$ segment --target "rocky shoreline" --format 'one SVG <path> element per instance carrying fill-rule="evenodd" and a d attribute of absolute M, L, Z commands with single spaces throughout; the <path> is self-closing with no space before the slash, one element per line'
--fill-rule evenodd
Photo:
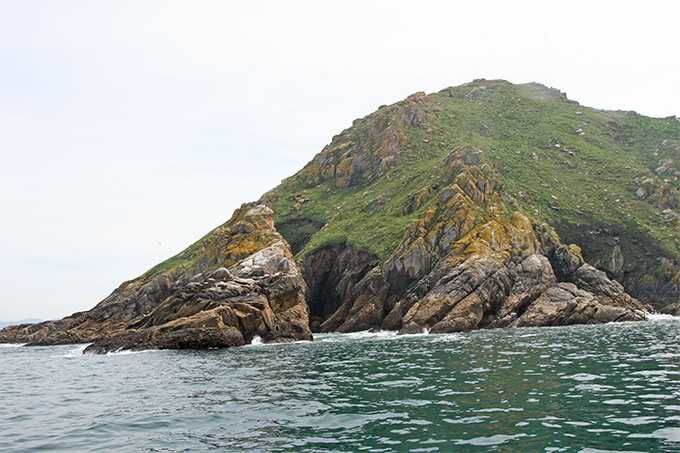
<path fill-rule="evenodd" d="M 264 206 L 256 206 L 236 213 L 225 238 L 226 243 L 236 241 L 242 249 L 238 253 L 252 252 L 228 268 L 222 267 L 194 274 L 194 266 L 180 276 L 161 274 L 133 292 L 124 293 L 118 290 L 89 312 L 78 313 L 62 320 L 30 325 L 13 326 L 0 331 L 0 342 L 19 342 L 31 345 L 45 345 L 92 342 L 85 352 L 103 353 L 120 350 L 165 349 L 200 349 L 236 346 L 250 343 L 256 335 L 268 342 L 311 340 L 312 335 L 308 325 L 308 311 L 304 296 L 306 285 L 294 262 L 290 247 L 275 230 L 272 222 L 273 212 Z M 227 254 L 221 263 L 233 261 Z M 150 306 L 148 310 L 140 312 L 143 306 Z"/>
<path fill-rule="evenodd" d="M 236 215 L 232 234 L 265 237 L 254 252 L 227 268 L 222 266 L 191 275 L 190 271 L 173 279 L 162 274 L 112 306 L 123 309 L 113 312 L 108 298 L 89 312 L 77 313 L 63 320 L 9 327 L 0 332 L 0 341 L 44 345 L 92 342 L 84 352 L 103 353 L 124 350 L 166 349 L 202 349 L 241 346 L 258 337 L 265 342 L 312 340 L 308 300 L 316 300 L 316 313 L 326 313 L 311 325 L 321 332 L 349 332 L 373 329 L 396 330 L 401 334 L 458 332 L 484 328 L 550 326 L 644 320 L 650 308 L 625 293 L 622 286 L 582 260 L 577 247 L 562 245 L 551 230 L 517 214 L 505 225 L 477 226 L 450 244 L 461 244 L 461 240 L 473 233 L 474 254 L 466 247 L 440 247 L 439 252 L 424 246 L 423 242 L 408 235 L 393 257 L 384 264 L 367 269 L 367 264 L 376 264 L 370 255 L 336 247 L 331 256 L 307 260 L 304 273 L 318 292 L 320 283 L 312 277 L 329 282 L 319 269 L 329 272 L 333 266 L 345 266 L 321 293 L 313 294 L 295 263 L 289 245 L 274 229 L 272 209 L 260 205 L 247 209 L 243 216 Z M 492 241 L 483 240 L 488 228 L 498 228 Z M 141 299 L 153 308 L 136 315 Z M 337 306 L 318 306 L 320 294 Z M 451 233 L 437 226 L 443 236 Z M 456 184 L 455 190 L 465 191 Z"/>
<path fill-rule="evenodd" d="M 680 142 L 677 118 L 651 119 L 629 112 L 613 112 L 580 107 L 559 91 L 536 84 L 519 85 L 483 79 L 428 95 L 420 92 L 354 121 L 352 126 L 338 134 L 305 167 L 254 202 L 243 204 L 228 221 L 177 255 L 119 287 L 92 309 L 58 320 L 0 329 L 0 341 L 38 345 L 92 343 L 87 352 L 101 353 L 124 349 L 196 349 L 244 345 L 257 336 L 266 342 L 312 340 L 312 332 L 351 332 L 375 329 L 412 333 L 445 333 L 491 328 L 571 325 L 643 320 L 650 313 L 680 314 L 680 215 L 677 211 L 680 176 L 676 163 Z"/>
<path fill-rule="evenodd" d="M 441 333 L 464 331 L 482 328 L 547 326 L 641 320 L 653 309 L 627 294 L 622 285 L 584 261 L 578 246 L 562 244 L 552 228 L 518 212 L 506 216 L 501 204 L 501 196 L 494 184 L 494 168 L 488 165 L 477 166 L 477 159 L 470 159 L 469 153 L 479 154 L 478 150 L 464 148 L 453 152 L 449 160 L 454 167 L 451 184 L 442 190 L 424 216 L 407 227 L 402 242 L 384 264 L 365 269 L 374 261 L 346 246 L 340 253 L 337 245 L 321 249 L 307 258 L 304 274 L 318 277 L 310 280 L 312 316 L 330 311 L 314 298 L 316 294 L 323 294 L 338 307 L 317 327 L 320 332 L 349 332 L 374 328 L 410 333 L 426 331 Z M 333 274 L 333 288 L 319 289 L 317 281 L 328 281 L 318 275 Z M 333 261 L 323 255 L 329 254 L 344 257 Z M 327 270 L 329 261 L 342 268 Z"/>

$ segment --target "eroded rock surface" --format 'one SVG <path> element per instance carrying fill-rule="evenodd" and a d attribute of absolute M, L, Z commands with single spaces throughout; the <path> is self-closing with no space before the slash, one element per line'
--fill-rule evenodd
<path fill-rule="evenodd" d="M 397 330 L 402 334 L 427 332 L 442 333 L 486 328 L 548 326 L 642 320 L 649 308 L 626 293 L 622 285 L 583 260 L 579 246 L 562 244 L 552 227 L 508 207 L 517 205 L 501 188 L 495 167 L 484 162 L 481 151 L 468 145 L 453 149 L 436 168 L 440 173 L 439 183 L 414 191 L 400 212 L 421 214 L 404 229 L 401 241 L 385 261 L 344 241 L 324 245 L 306 254 L 299 271 L 289 245 L 275 229 L 272 210 L 263 205 L 243 205 L 229 221 L 180 254 L 134 280 L 126 282 L 93 309 L 57 321 L 10 327 L 0 331 L 0 342 L 26 342 L 30 345 L 93 342 L 88 352 L 157 348 L 169 349 L 226 347 L 247 344 L 256 336 L 265 341 L 312 340 L 311 331 L 348 332 L 375 329 Z M 399 105 L 399 121 L 386 122 L 383 129 L 365 130 L 367 139 L 378 136 L 375 165 L 363 169 L 356 161 L 349 166 L 359 172 L 345 180 L 343 159 L 332 165 L 339 186 L 377 177 L 383 165 L 400 152 L 398 131 L 419 121 L 419 94 Z M 298 239 L 297 248 L 304 247 L 310 232 L 323 228 L 320 222 L 303 217 L 283 224 Z M 332 177 L 330 170 L 322 166 L 318 173 Z M 677 314 L 677 303 L 664 309 Z M 610 273 L 620 267 L 615 258 Z M 309 202 L 302 194 L 295 203 Z"/>
<path fill-rule="evenodd" d="M 89 349 L 95 353 L 121 349 L 174 348 L 201 348 L 233 346 L 250 342 L 256 335 L 267 341 L 309 340 L 308 314 L 304 296 L 306 285 L 294 262 L 290 248 L 274 227 L 272 210 L 265 206 L 244 205 L 236 211 L 229 221 L 183 252 L 136 279 L 125 283 L 90 311 L 78 313 L 64 319 L 32 325 L 15 326 L 0 331 L 0 342 L 20 342 L 36 345 L 95 342 Z"/>
<path fill-rule="evenodd" d="M 338 309 L 321 324 L 320 330 L 345 332 L 377 328 L 398 330 L 402 333 L 443 333 L 495 327 L 551 326 L 645 319 L 645 313 L 649 308 L 626 293 L 620 284 L 584 261 L 578 247 L 561 244 L 554 230 L 545 224 L 540 224 L 519 212 L 509 215 L 502 209 L 501 194 L 495 186 L 495 169 L 488 164 L 479 165 L 479 150 L 462 146 L 445 159 L 443 166 L 451 175 L 449 186 L 440 191 L 422 218 L 415 221 L 406 229 L 402 242 L 382 266 L 375 266 L 345 295 Z"/>
<path fill-rule="evenodd" d="M 280 342 L 313 339 L 309 329 L 307 307 L 304 299 L 305 283 L 295 265 L 288 245 L 279 241 L 245 259 L 228 270 L 224 268 L 180 280 L 170 289 L 170 295 L 150 313 L 139 320 L 127 326 L 124 331 L 94 342 L 85 351 L 99 353 L 124 349 L 136 350 L 145 349 L 199 349 L 245 345 L 257 336 L 266 342 Z"/>

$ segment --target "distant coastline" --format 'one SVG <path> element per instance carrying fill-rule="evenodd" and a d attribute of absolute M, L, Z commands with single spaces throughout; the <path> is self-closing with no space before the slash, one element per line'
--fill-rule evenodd
<path fill-rule="evenodd" d="M 27 324 L 32 324 L 42 322 L 45 320 L 38 318 L 27 318 L 22 320 L 14 321 L 0 321 L 0 329 L 2 329 L 6 327 L 14 325 Z"/>

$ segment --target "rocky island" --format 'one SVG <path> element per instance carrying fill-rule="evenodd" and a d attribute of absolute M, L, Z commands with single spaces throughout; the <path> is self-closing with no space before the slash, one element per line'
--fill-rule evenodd
<path fill-rule="evenodd" d="M 680 173 L 675 163 L 680 157 L 680 121 L 676 118 L 649 118 L 630 112 L 597 110 L 579 105 L 557 90 L 534 84 L 514 85 L 504 81 L 478 80 L 428 95 L 419 92 L 360 119 L 336 137 L 300 171 L 254 202 L 245 204 L 227 221 L 184 251 L 121 286 L 91 310 L 56 321 L 8 327 L 0 332 L 0 342 L 17 342 L 39 345 L 92 342 L 87 351 L 99 353 L 124 349 L 172 349 L 224 347 L 248 344 L 257 336 L 266 342 L 312 340 L 312 332 L 347 332 L 375 329 L 398 330 L 401 334 L 457 332 L 483 328 L 548 326 L 642 320 L 651 311 L 680 314 L 680 219 L 677 200 Z"/>

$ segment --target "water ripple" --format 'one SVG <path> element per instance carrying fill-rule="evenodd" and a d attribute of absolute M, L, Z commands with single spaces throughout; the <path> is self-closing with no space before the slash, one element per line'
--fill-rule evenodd
<path fill-rule="evenodd" d="M 318 335 L 316 341 L 205 351 L 161 351 L 101 356 L 81 355 L 85 345 L 26 348 L 0 345 L 0 399 L 0 451 L 49 451 L 166 452 L 218 450 L 229 451 L 507 451 L 566 451 L 581 452 L 680 451 L 680 324 L 673 318 L 656 318 L 648 322 L 598 326 L 494 330 L 455 334 L 398 336 L 393 332 Z"/>

